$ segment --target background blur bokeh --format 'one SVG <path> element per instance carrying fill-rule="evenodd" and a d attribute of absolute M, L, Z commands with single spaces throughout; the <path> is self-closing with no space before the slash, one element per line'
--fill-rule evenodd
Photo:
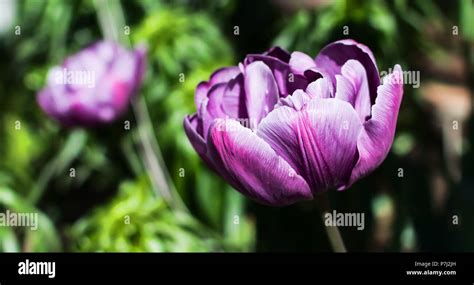
<path fill-rule="evenodd" d="M 325 44 L 338 39 L 352 38 L 371 47 L 380 71 L 387 71 L 398 62 L 404 70 L 419 72 L 421 79 L 419 89 L 406 84 L 395 140 L 391 152 L 381 167 L 346 191 L 329 193 L 333 206 L 337 211 L 365 213 L 365 229 L 341 228 L 348 251 L 474 251 L 474 125 L 472 107 L 474 76 L 474 10 L 472 0 L 446 1 L 277 0 L 257 1 L 207 0 L 152 0 L 122 1 L 0 0 L 0 211 L 39 212 L 40 224 L 37 232 L 26 228 L 0 227 L 0 251 L 324 251 L 331 249 L 314 203 L 306 202 L 283 208 L 274 208 L 258 205 L 243 197 L 204 165 L 190 145 L 182 128 L 183 117 L 194 112 L 194 88 L 217 68 L 238 63 L 249 53 L 259 53 L 276 44 L 290 51 L 300 50 L 314 57 Z M 148 65 L 145 80 L 139 95 L 144 99 L 153 126 L 146 131 L 156 143 L 155 153 L 174 190 L 184 202 L 185 207 L 174 207 L 162 198 L 147 174 L 138 141 L 136 114 L 131 110 L 113 124 L 94 129 L 64 128 L 41 111 L 36 102 L 36 94 L 44 85 L 48 69 L 62 62 L 65 57 L 103 38 L 98 13 L 105 4 L 114 16 L 125 23 L 122 36 L 135 45 L 143 43 L 148 47 Z"/>

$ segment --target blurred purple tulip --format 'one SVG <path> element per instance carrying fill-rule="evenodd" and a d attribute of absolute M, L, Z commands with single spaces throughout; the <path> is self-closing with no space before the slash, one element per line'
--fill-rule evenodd
<path fill-rule="evenodd" d="M 343 190 L 380 165 L 387 155 L 393 141 L 398 113 L 403 93 L 401 66 L 396 65 L 393 73 L 387 76 L 382 86 L 374 57 L 369 48 L 352 40 L 342 40 L 330 44 L 322 49 L 315 60 L 300 52 L 289 53 L 277 47 L 261 55 L 248 55 L 239 67 L 230 67 L 217 70 L 207 82 L 200 83 L 196 90 L 195 101 L 198 113 L 185 117 L 184 125 L 187 136 L 201 158 L 236 189 L 256 201 L 270 205 L 286 205 L 302 200 L 312 199 L 314 195 L 332 188 Z"/>
<path fill-rule="evenodd" d="M 145 60 L 145 50 L 141 47 L 132 52 L 113 42 L 103 41 L 94 44 L 65 59 L 62 65 L 54 67 L 48 72 L 47 84 L 40 92 L 38 96 L 38 103 L 45 112 L 66 126 L 84 126 L 89 127 L 111 122 L 121 115 L 126 109 L 129 103 L 129 99 L 134 95 L 141 83 L 144 74 Z"/>

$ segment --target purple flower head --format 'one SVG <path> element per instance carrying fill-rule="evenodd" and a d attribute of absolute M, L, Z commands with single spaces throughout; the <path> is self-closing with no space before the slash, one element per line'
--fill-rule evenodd
<path fill-rule="evenodd" d="M 217 70 L 207 82 L 200 83 L 197 88 L 195 98 L 197 113 L 186 117 L 184 121 L 185 132 L 194 148 L 207 165 L 220 175 L 241 193 L 261 203 L 271 205 L 286 205 L 302 200 L 312 199 L 316 194 L 332 189 L 344 190 L 380 165 L 387 155 L 393 141 L 398 113 L 403 93 L 402 71 L 399 65 L 381 83 L 374 57 L 369 48 L 352 40 L 341 40 L 324 47 L 315 60 L 301 52 L 288 53 L 280 48 L 274 48 L 261 55 L 248 55 L 239 67 L 230 67 Z"/>
<path fill-rule="evenodd" d="M 54 67 L 49 71 L 46 86 L 39 92 L 38 99 L 39 105 L 46 113 L 66 126 L 95 126 L 113 121 L 125 111 L 131 98 L 140 86 L 144 74 L 145 60 L 145 51 L 142 47 L 130 52 L 114 42 L 103 41 L 94 44 L 65 59 L 62 65 Z"/>

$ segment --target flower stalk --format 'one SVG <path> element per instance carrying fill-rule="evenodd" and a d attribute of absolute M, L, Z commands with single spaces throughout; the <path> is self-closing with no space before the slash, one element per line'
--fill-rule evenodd
<path fill-rule="evenodd" d="M 319 210 L 323 224 L 326 230 L 327 235 L 334 252 L 343 253 L 347 252 L 346 248 L 339 230 L 336 225 L 330 226 L 325 226 L 325 216 L 327 213 L 331 213 L 332 210 L 330 206 L 330 202 L 327 193 L 323 193 L 318 196 L 315 200 Z"/>
<path fill-rule="evenodd" d="M 143 96 L 135 96 L 131 101 L 132 109 L 138 125 L 138 134 L 137 138 L 141 148 L 140 154 L 150 177 L 151 182 L 156 194 L 162 198 L 172 207 L 187 211 L 186 207 L 179 195 L 175 190 L 172 184 L 169 173 L 168 174 L 157 140 L 156 142 L 154 131 L 146 104 Z M 103 34 L 106 39 L 121 43 L 130 47 L 130 41 L 126 40 L 120 30 L 123 26 L 124 18 L 119 1 L 97 0 L 95 2 L 99 23 Z"/>

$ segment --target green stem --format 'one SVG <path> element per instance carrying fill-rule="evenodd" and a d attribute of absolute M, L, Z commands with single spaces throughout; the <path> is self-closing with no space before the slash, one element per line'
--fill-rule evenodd
<path fill-rule="evenodd" d="M 325 226 L 325 215 L 332 212 L 329 199 L 327 193 L 322 193 L 324 194 L 318 195 L 315 199 L 316 203 L 319 209 L 322 221 L 327 233 L 328 238 L 330 242 L 334 252 L 343 253 L 347 252 L 346 248 L 340 233 L 338 227 L 334 225 L 332 226 Z"/>
<path fill-rule="evenodd" d="M 143 97 L 137 96 L 132 102 L 132 107 L 137 120 L 139 140 L 142 147 L 141 155 L 145 162 L 149 171 L 154 188 L 158 190 L 161 197 L 167 201 L 170 205 L 186 211 L 186 206 L 174 189 L 167 182 L 167 180 L 171 180 L 169 174 L 166 169 L 158 143 L 155 139 L 151 122 L 147 107 Z"/>
<path fill-rule="evenodd" d="M 27 198 L 33 205 L 37 203 L 41 198 L 43 194 L 46 189 L 49 182 L 54 176 L 58 174 L 58 171 L 64 171 L 72 162 L 75 158 L 79 156 L 82 151 L 87 139 L 86 133 L 82 129 L 71 131 L 62 147 L 61 151 L 49 162 L 45 166 L 40 173 L 38 178 Z"/>
<path fill-rule="evenodd" d="M 143 96 L 136 95 L 132 100 L 132 107 L 138 126 L 138 139 L 141 146 L 140 154 L 143 160 L 154 189 L 156 194 L 163 198 L 168 204 L 187 212 L 187 208 L 174 187 L 163 159 L 158 142 L 157 142 L 147 107 Z M 124 17 L 119 0 L 110 1 L 106 0 L 96 0 L 95 3 L 100 26 L 103 34 L 106 39 L 122 43 L 130 47 L 130 42 L 121 31 L 124 25 Z"/>

